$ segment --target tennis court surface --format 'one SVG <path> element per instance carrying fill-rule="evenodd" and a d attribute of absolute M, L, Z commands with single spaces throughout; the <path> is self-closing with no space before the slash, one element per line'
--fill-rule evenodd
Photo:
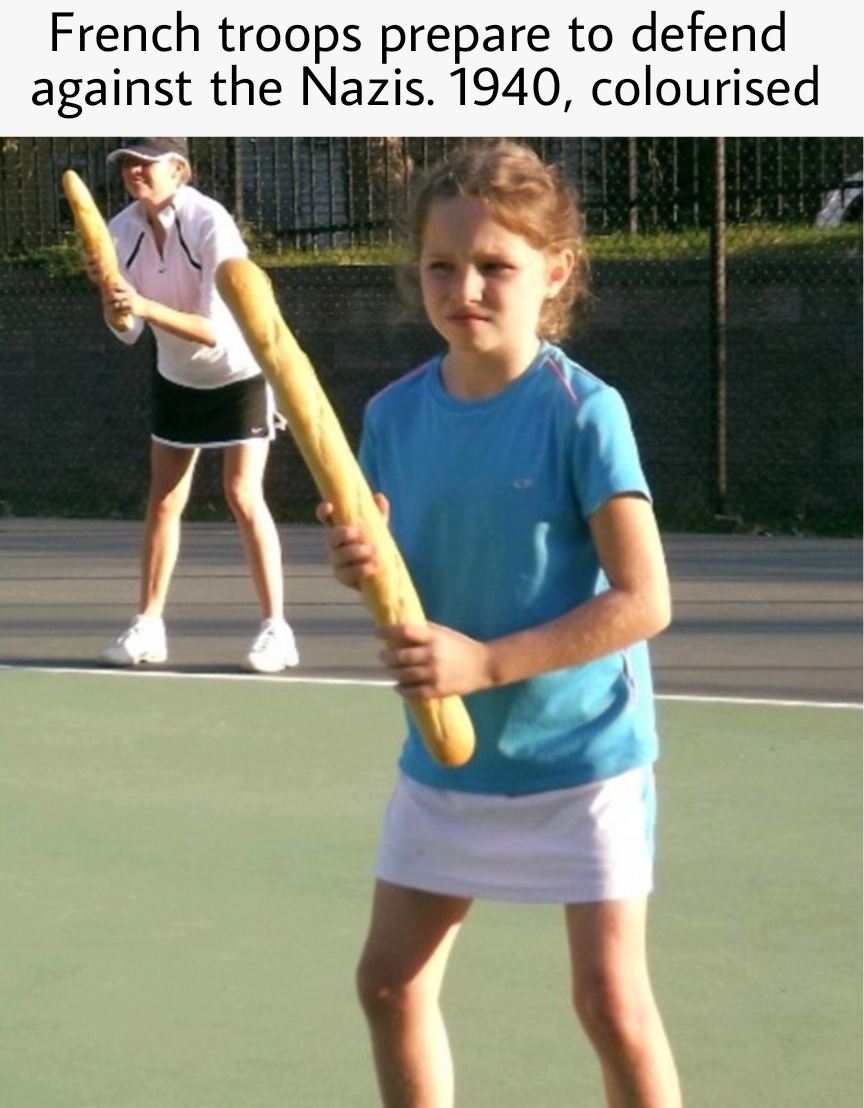
<path fill-rule="evenodd" d="M 235 668 L 257 620 L 234 529 L 221 525 L 190 526 L 171 601 L 171 664 L 154 673 L 100 673 L 93 659 L 128 618 L 137 588 L 137 524 L 6 520 L 0 524 L 0 1083 L 8 1108 L 285 1108 L 366 1108 L 377 1103 L 363 1022 L 353 995 L 353 968 L 365 930 L 378 823 L 391 783 L 400 725 L 398 699 L 380 681 L 366 616 L 354 599 L 331 581 L 316 528 L 285 529 L 289 608 L 303 654 L 300 670 L 276 679 L 240 676 Z M 658 882 L 652 917 L 653 971 L 690 1105 L 711 1108 L 850 1106 L 861 1102 L 861 543 L 774 538 L 673 536 L 667 540 L 677 623 L 654 647 L 663 737 Z M 563 926 L 556 910 L 478 904 L 455 953 L 444 1000 L 456 1053 L 459 1108 L 550 1108 L 601 1105 L 599 1077 L 570 1012 Z"/>

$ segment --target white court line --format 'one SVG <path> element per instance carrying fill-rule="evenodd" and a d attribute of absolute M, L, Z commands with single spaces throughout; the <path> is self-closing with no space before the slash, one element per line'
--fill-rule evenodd
<path fill-rule="evenodd" d="M 388 687 L 392 687 L 392 682 L 360 678 L 341 678 L 318 676 L 294 676 L 282 673 L 271 675 L 240 672 L 232 673 L 182 672 L 178 671 L 129 667 L 124 668 L 100 667 L 46 666 L 26 664 L 10 664 L 0 663 L 0 670 L 52 674 L 100 676 L 121 678 L 128 677 L 151 679 L 241 681 L 259 683 L 278 683 Z"/>
<path fill-rule="evenodd" d="M 672 694 L 656 694 L 655 699 L 659 701 L 673 702 L 730 704 L 734 705 L 803 708 L 839 709 L 864 711 L 864 704 L 853 702 L 834 702 L 822 701 L 740 697 L 708 695 Z"/>
<path fill-rule="evenodd" d="M 393 682 L 364 678 L 339 678 L 319 676 L 293 676 L 288 674 L 266 675 L 242 673 L 187 673 L 175 671 L 138 669 L 133 667 L 116 669 L 108 667 L 71 667 L 0 663 L 0 670 L 54 674 L 70 674 L 113 677 L 130 677 L 155 679 L 237 681 L 260 683 L 300 684 L 392 688 Z M 655 699 L 662 702 L 672 702 L 777 707 L 830 709 L 864 711 L 864 704 L 853 702 L 839 702 L 686 694 L 656 694 Z"/>

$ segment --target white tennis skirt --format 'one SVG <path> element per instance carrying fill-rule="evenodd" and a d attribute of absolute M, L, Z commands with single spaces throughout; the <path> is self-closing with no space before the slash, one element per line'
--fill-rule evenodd
<path fill-rule="evenodd" d="M 481 795 L 434 789 L 401 775 L 386 810 L 376 873 L 379 878 L 393 884 L 445 895 L 505 901 L 569 904 L 643 898 L 653 887 L 655 796 L 653 769 L 649 765 L 587 786 L 513 797 Z"/>

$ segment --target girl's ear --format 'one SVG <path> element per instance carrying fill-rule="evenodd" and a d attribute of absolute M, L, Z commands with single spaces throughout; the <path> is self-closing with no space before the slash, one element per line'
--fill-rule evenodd
<path fill-rule="evenodd" d="M 575 263 L 575 258 L 572 250 L 567 249 L 556 253 L 550 257 L 547 280 L 547 289 L 546 298 L 550 300 L 555 298 L 567 282 L 573 271 Z"/>

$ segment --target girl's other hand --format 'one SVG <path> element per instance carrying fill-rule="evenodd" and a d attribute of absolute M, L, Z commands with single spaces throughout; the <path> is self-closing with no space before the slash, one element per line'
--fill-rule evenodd
<path fill-rule="evenodd" d="M 369 542 L 364 528 L 360 524 L 336 525 L 333 521 L 333 504 L 323 501 L 316 510 L 317 519 L 327 527 L 326 537 L 328 556 L 336 578 L 344 585 L 358 589 L 364 580 L 374 575 L 378 568 L 377 551 L 374 545 Z M 379 507 L 383 506 L 379 500 Z"/>

